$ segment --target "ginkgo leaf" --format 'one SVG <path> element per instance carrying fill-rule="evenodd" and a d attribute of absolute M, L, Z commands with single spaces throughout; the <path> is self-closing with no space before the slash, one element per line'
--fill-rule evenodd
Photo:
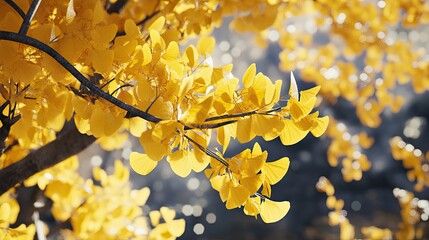
<path fill-rule="evenodd" d="M 152 61 L 152 55 L 151 50 L 149 44 L 145 43 L 142 48 L 143 54 L 143 61 L 142 66 L 145 66 L 146 65 Z"/>
<path fill-rule="evenodd" d="M 285 126 L 281 134 L 280 133 L 280 138 L 283 145 L 292 145 L 298 142 L 304 138 L 308 133 L 310 131 L 304 131 L 300 129 L 294 124 L 292 120 L 286 119 L 284 119 L 284 126 Z"/>
<path fill-rule="evenodd" d="M 185 230 L 186 223 L 184 219 L 175 219 L 177 220 L 173 220 L 169 222 L 168 223 L 168 230 L 172 236 L 173 235 L 174 237 L 178 237 L 182 235 L 184 235 L 183 234 Z"/>
<path fill-rule="evenodd" d="M 162 17 L 158 17 L 148 28 L 148 31 L 153 31 L 151 30 L 157 31 L 161 31 L 165 24 L 165 18 L 164 16 L 160 16 Z"/>
<path fill-rule="evenodd" d="M 165 49 L 165 42 L 162 38 L 159 32 L 154 30 L 153 30 L 149 31 L 149 32 L 151 43 L 151 45 L 152 49 L 157 51 L 161 51 Z"/>
<path fill-rule="evenodd" d="M 114 56 L 114 51 L 112 50 L 102 50 L 92 49 L 91 54 L 92 64 L 95 70 L 101 73 L 106 72 L 110 69 L 112 68 Z"/>
<path fill-rule="evenodd" d="M 124 30 L 127 36 L 129 36 L 131 38 L 138 38 L 140 35 L 140 31 L 137 26 L 135 22 L 133 20 L 129 19 L 127 19 L 124 24 Z"/>
<path fill-rule="evenodd" d="M 242 83 L 243 81 L 244 88 L 249 88 L 253 84 L 256 74 L 256 64 L 254 63 L 248 67 L 243 76 Z"/>
<path fill-rule="evenodd" d="M 266 223 L 273 223 L 278 221 L 282 219 L 288 212 L 290 208 L 290 204 L 288 201 L 276 202 L 269 199 L 265 198 L 263 202 L 261 204 L 261 209 L 260 213 L 262 220 Z"/>
<path fill-rule="evenodd" d="M 260 212 L 260 206 L 261 200 L 259 196 L 256 197 L 250 198 L 249 198 L 246 203 L 243 210 L 245 214 L 249 216 L 253 216 L 257 217 L 257 216 Z"/>
<path fill-rule="evenodd" d="M 181 177 L 186 177 L 191 173 L 192 169 L 192 162 L 197 160 L 195 159 L 193 154 L 190 154 L 186 151 L 180 150 L 170 154 L 167 158 L 168 162 L 169 162 L 172 169 L 175 174 Z"/>
<path fill-rule="evenodd" d="M 153 142 L 152 135 L 152 130 L 148 130 L 144 132 L 143 132 L 140 138 L 140 142 L 148 157 L 155 161 L 159 161 L 160 160 L 166 155 L 169 153 L 169 143 L 165 144 L 154 141 Z"/>
<path fill-rule="evenodd" d="M 263 167 L 262 171 L 265 175 L 265 179 L 269 184 L 273 185 L 280 181 L 285 175 L 288 170 L 290 163 L 289 158 L 285 157 L 284 157 L 280 159 L 272 162 L 266 162 Z"/>
<path fill-rule="evenodd" d="M 70 24 L 74 19 L 76 15 L 76 13 L 74 9 L 74 1 L 72 0 L 70 0 L 67 6 L 66 15 L 66 20 L 67 24 Z"/>
<path fill-rule="evenodd" d="M 244 143 L 248 142 L 254 138 L 255 138 L 256 134 L 252 131 L 252 118 L 247 117 L 249 118 L 240 119 L 237 123 L 237 139 L 240 143 Z"/>
<path fill-rule="evenodd" d="M 145 154 L 138 153 L 133 151 L 130 155 L 130 165 L 133 170 L 139 174 L 143 175 L 147 175 L 148 174 L 157 166 L 158 162 L 159 161 L 155 161 L 150 158 Z"/>
<path fill-rule="evenodd" d="M 189 67 L 193 68 L 197 66 L 198 64 L 198 53 L 195 47 L 191 45 L 190 46 L 186 48 L 185 53 L 183 56 L 184 60 L 184 62 L 188 64 L 189 66 Z"/>
<path fill-rule="evenodd" d="M 229 209 L 233 209 L 242 206 L 246 201 L 249 196 L 250 195 L 248 190 L 243 186 L 242 185 L 238 185 L 236 186 L 231 186 L 229 189 L 228 196 L 226 202 L 226 208 Z"/>
<path fill-rule="evenodd" d="M 92 31 L 92 38 L 95 39 L 100 42 L 107 43 L 111 42 L 114 38 L 116 36 L 117 30 L 118 28 L 116 24 L 111 24 L 109 25 L 98 27 Z"/>
<path fill-rule="evenodd" d="M 299 100 L 299 94 L 297 85 L 293 72 L 291 72 L 290 79 L 290 85 L 289 94 L 291 97 L 297 99 L 295 100 Z"/>
<path fill-rule="evenodd" d="M 329 117 L 327 116 L 319 118 L 316 119 L 317 125 L 316 127 L 311 130 L 312 135 L 316 137 L 320 137 L 326 130 L 328 126 L 329 122 Z"/>
<path fill-rule="evenodd" d="M 260 174 L 254 176 L 242 178 L 240 182 L 240 184 L 248 190 L 250 194 L 256 193 L 259 188 L 261 187 L 262 183 L 262 175 Z"/>
<path fill-rule="evenodd" d="M 167 207 L 161 207 L 160 210 L 161 215 L 165 222 L 169 222 L 173 220 L 176 215 L 176 213 L 174 209 L 171 209 Z"/>
<path fill-rule="evenodd" d="M 203 101 L 193 106 L 188 110 L 186 115 L 182 120 L 187 123 L 197 124 L 199 123 L 203 123 L 207 117 L 212 107 L 213 103 L 213 97 L 212 95 L 208 97 Z"/>
<path fill-rule="evenodd" d="M 178 43 L 173 41 L 168 44 L 167 48 L 162 56 L 162 58 L 168 61 L 173 61 L 177 59 L 179 57 L 180 53 Z"/>
<path fill-rule="evenodd" d="M 134 117 L 129 119 L 129 130 L 132 135 L 136 137 L 142 136 L 141 135 L 142 133 L 147 130 L 147 121 L 139 117 Z"/>
<path fill-rule="evenodd" d="M 200 55 L 207 56 L 212 54 L 215 44 L 215 38 L 213 37 L 203 37 L 205 36 L 201 37 L 197 44 L 197 49 Z"/>
<path fill-rule="evenodd" d="M 131 192 L 131 196 L 134 200 L 137 205 L 139 206 L 143 206 L 146 204 L 147 200 L 148 199 L 150 194 L 150 189 L 147 187 L 145 187 L 139 190 L 132 190 Z"/>
<path fill-rule="evenodd" d="M 304 90 L 300 92 L 300 101 L 302 102 L 306 102 L 313 98 L 315 98 L 317 94 L 320 90 L 321 87 L 319 86 L 317 86 L 310 89 Z"/>
<path fill-rule="evenodd" d="M 150 211 L 149 214 L 150 219 L 151 223 L 152 226 L 156 227 L 159 223 L 161 216 L 161 215 L 160 211 L 156 210 L 152 211 Z"/>

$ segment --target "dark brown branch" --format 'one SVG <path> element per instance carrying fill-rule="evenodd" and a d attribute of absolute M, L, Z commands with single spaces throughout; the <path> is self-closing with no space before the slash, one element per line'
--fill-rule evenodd
<path fill-rule="evenodd" d="M 161 121 L 161 119 L 125 103 L 117 99 L 106 92 L 97 87 L 94 83 L 91 82 L 60 54 L 52 48 L 46 44 L 34 38 L 28 36 L 24 36 L 16 33 L 4 31 L 0 31 L 0 40 L 5 40 L 22 43 L 36 48 L 44 52 L 49 55 L 53 58 L 71 74 L 84 86 L 88 88 L 90 91 L 120 108 L 127 111 L 127 117 L 140 117 L 148 121 L 155 123 Z"/>
<path fill-rule="evenodd" d="M 70 157 L 80 152 L 93 143 L 96 139 L 95 137 L 80 133 L 73 122 L 68 122 L 55 140 L 31 152 L 23 159 L 5 168 L 0 170 L 0 177 L 1 181 L 0 188 L 0 195 L 1 195 L 11 188 L 33 175 L 43 170 L 53 166 Z"/>
<path fill-rule="evenodd" d="M 106 10 L 108 14 L 116 13 L 120 13 L 120 12 L 126 4 L 127 4 L 128 0 L 119 0 L 109 6 L 110 7 Z"/>
<path fill-rule="evenodd" d="M 25 15 L 26 16 L 22 9 L 14 2 L 11 0 L 4 0 L 7 4 L 11 6 L 21 17 L 21 18 L 25 19 Z"/>
<path fill-rule="evenodd" d="M 24 35 L 26 35 L 32 20 L 41 2 L 41 0 L 33 0 L 26 15 L 25 16 L 22 24 L 19 30 L 19 34 Z"/>

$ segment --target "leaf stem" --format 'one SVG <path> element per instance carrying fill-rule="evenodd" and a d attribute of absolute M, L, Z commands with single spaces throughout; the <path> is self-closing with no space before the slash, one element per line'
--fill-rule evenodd
<path fill-rule="evenodd" d="M 213 158 L 222 164 L 227 167 L 229 167 L 229 163 L 224 159 L 223 159 L 213 151 L 209 149 L 204 147 L 192 139 L 188 136 L 186 135 L 182 135 L 192 143 L 195 144 L 198 148 L 209 156 Z"/>

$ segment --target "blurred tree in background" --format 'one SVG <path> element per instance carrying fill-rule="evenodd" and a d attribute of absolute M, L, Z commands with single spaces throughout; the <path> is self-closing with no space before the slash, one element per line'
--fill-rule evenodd
<path fill-rule="evenodd" d="M 195 238 L 195 234 L 208 238 L 262 238 L 421 239 L 429 236 L 427 221 L 429 217 L 429 155 L 427 151 L 428 96 L 429 82 L 428 33 L 425 25 L 429 20 L 429 4 L 422 0 L 338 1 L 257 0 L 253 1 L 145 1 L 123 0 L 111 1 L 81 0 L 53 1 L 5 0 L 0 2 L 0 148 L 0 237 L 7 239 L 57 238 L 74 239 L 156 239 Z M 230 211 L 224 214 L 216 205 L 221 203 Z M 243 218 L 237 209 L 254 218 Z M 239 34 L 232 35 L 224 26 Z M 273 76 L 284 80 L 270 81 Z M 250 60 L 258 64 L 244 63 Z"/>

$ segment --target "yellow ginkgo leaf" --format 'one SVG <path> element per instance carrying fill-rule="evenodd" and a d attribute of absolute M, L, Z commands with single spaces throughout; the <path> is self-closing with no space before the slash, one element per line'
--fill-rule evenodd
<path fill-rule="evenodd" d="M 213 37 L 203 37 L 205 36 L 201 37 L 197 44 L 197 49 L 200 55 L 207 56 L 212 54 L 215 44 L 215 38 Z"/>
<path fill-rule="evenodd" d="M 163 55 L 162 54 L 162 58 L 168 61 L 173 61 L 177 59 L 179 57 L 180 53 L 178 43 L 174 41 L 173 41 L 169 43 Z"/>
<path fill-rule="evenodd" d="M 253 216 L 257 217 L 257 216 L 260 212 L 260 206 L 261 200 L 259 196 L 251 198 L 250 199 L 249 197 L 245 205 L 243 210 L 245 214 L 249 216 Z"/>
<path fill-rule="evenodd" d="M 211 95 L 201 102 L 191 107 L 183 119 L 180 119 L 186 123 L 194 124 L 203 123 L 207 117 L 212 107 L 213 103 L 213 96 Z"/>
<path fill-rule="evenodd" d="M 248 142 L 254 138 L 255 138 L 256 134 L 252 131 L 252 118 L 248 117 L 249 118 L 240 119 L 237 123 L 237 133 L 236 133 L 238 141 L 241 143 L 245 143 Z"/>
<path fill-rule="evenodd" d="M 70 0 L 67 6 L 66 15 L 66 20 L 67 24 L 70 24 L 74 19 L 76 15 L 76 13 L 74 9 L 74 4 L 73 0 Z"/>
<path fill-rule="evenodd" d="M 316 137 L 320 137 L 326 130 L 328 126 L 329 122 L 329 117 L 327 116 L 319 118 L 316 119 L 317 125 L 316 127 L 311 130 L 312 135 Z"/>
<path fill-rule="evenodd" d="M 313 98 L 315 98 L 321 87 L 319 86 L 317 86 L 310 89 L 304 90 L 300 92 L 300 101 L 302 102 L 306 102 Z"/>
<path fill-rule="evenodd" d="M 173 220 L 176 215 L 176 213 L 174 209 L 171 209 L 167 207 L 161 207 L 160 210 L 161 215 L 165 222 L 168 222 Z"/>
<path fill-rule="evenodd" d="M 131 134 L 136 137 L 141 136 L 142 133 L 147 130 L 147 121 L 139 117 L 129 118 L 129 129 Z"/>
<path fill-rule="evenodd" d="M 129 19 L 127 19 L 124 24 L 124 30 L 127 36 L 128 36 L 133 39 L 136 38 L 138 38 L 140 35 L 140 31 L 137 26 L 135 22 L 133 20 Z"/>
<path fill-rule="evenodd" d="M 107 71 L 112 68 L 114 56 L 114 51 L 112 50 L 100 50 L 94 49 L 91 51 L 91 55 L 92 64 L 95 70 L 101 73 L 103 73 Z"/>
<path fill-rule="evenodd" d="M 249 88 L 253 84 L 256 74 L 256 64 L 254 63 L 248 67 L 243 76 L 242 82 L 243 81 L 244 88 Z"/>
<path fill-rule="evenodd" d="M 145 43 L 142 48 L 143 54 L 143 61 L 142 66 L 146 65 L 152 61 L 152 54 L 149 44 Z"/>
<path fill-rule="evenodd" d="M 193 45 L 190 45 L 190 46 L 186 48 L 185 53 L 183 56 L 183 61 L 189 65 L 189 67 L 193 68 L 197 66 L 198 64 L 198 53 L 196 49 Z"/>
<path fill-rule="evenodd" d="M 138 206 L 143 206 L 146 204 L 147 200 L 148 199 L 150 194 L 150 189 L 147 187 L 145 187 L 139 190 L 132 190 L 131 192 L 131 196 L 135 202 Z"/>
<path fill-rule="evenodd" d="M 184 231 L 185 231 L 185 227 L 186 223 L 184 219 L 175 219 L 177 220 L 173 220 L 169 222 L 168 223 L 168 230 L 172 236 L 173 235 L 174 237 L 178 237 L 182 235 L 183 235 Z"/>
<path fill-rule="evenodd" d="M 282 219 L 288 212 L 290 208 L 290 203 L 287 201 L 278 202 L 272 201 L 269 199 L 265 198 L 265 199 L 261 204 L 261 209 L 260 213 L 262 220 L 266 223 L 273 223 L 278 221 Z"/>
<path fill-rule="evenodd" d="M 355 233 L 353 225 L 350 224 L 348 220 L 346 221 L 341 222 L 340 227 L 340 239 L 354 239 L 355 237 Z"/>
<path fill-rule="evenodd" d="M 158 162 L 153 160 L 150 158 L 145 154 L 138 153 L 133 151 L 130 155 L 130 164 L 132 169 L 139 174 L 143 175 L 147 175 L 148 174 L 157 166 Z"/>
<path fill-rule="evenodd" d="M 284 157 L 280 159 L 272 162 L 266 162 L 263 167 L 262 171 L 265 175 L 265 179 L 269 184 L 273 185 L 280 181 L 285 175 L 288 170 L 290 163 L 289 158 L 285 157 Z"/>
<path fill-rule="evenodd" d="M 159 223 L 161 216 L 161 215 L 160 211 L 156 210 L 155 211 L 151 211 L 149 212 L 149 216 L 151 223 L 152 226 L 156 227 Z"/>
<path fill-rule="evenodd" d="M 162 16 L 158 18 L 148 27 L 148 31 L 153 31 L 151 30 L 157 31 L 161 31 L 165 24 L 165 18 L 166 17 Z"/>
<path fill-rule="evenodd" d="M 229 209 L 233 209 L 242 206 L 247 200 L 250 194 L 248 190 L 243 186 L 242 185 L 232 186 L 232 183 L 229 187 L 229 189 L 228 196 L 226 200 L 226 208 Z"/>
<path fill-rule="evenodd" d="M 261 187 L 262 183 L 262 175 L 260 174 L 257 175 L 249 177 L 244 177 L 246 178 L 241 179 L 240 184 L 246 188 L 249 192 L 251 194 L 252 194 L 256 193 L 259 188 Z"/>
<path fill-rule="evenodd" d="M 165 144 L 157 142 L 152 139 L 152 130 L 148 130 L 148 131 L 143 132 L 140 138 L 140 142 L 145 151 L 149 158 L 155 161 L 159 161 L 160 160 L 166 155 L 169 153 L 169 143 Z"/>
<path fill-rule="evenodd" d="M 291 145 L 296 143 L 303 139 L 308 133 L 308 131 L 304 131 L 300 129 L 294 124 L 292 120 L 286 119 L 284 120 L 285 126 L 281 134 L 280 133 L 280 138 L 283 145 Z"/>
<path fill-rule="evenodd" d="M 108 43 L 112 41 L 116 35 L 117 31 L 118 28 L 116 24 L 105 25 L 107 26 L 98 27 L 92 31 L 92 37 L 95 41 L 104 43 Z"/>
<path fill-rule="evenodd" d="M 167 158 L 168 162 L 169 162 L 172 169 L 175 174 L 181 177 L 186 177 L 191 173 L 192 169 L 192 162 L 196 160 L 193 154 L 189 154 L 188 151 L 180 150 L 170 154 Z"/>

